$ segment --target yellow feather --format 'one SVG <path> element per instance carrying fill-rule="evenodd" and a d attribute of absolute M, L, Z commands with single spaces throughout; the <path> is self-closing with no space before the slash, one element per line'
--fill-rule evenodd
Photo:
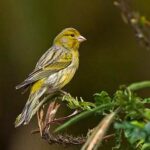
<path fill-rule="evenodd" d="M 45 79 L 46 78 L 42 79 L 34 83 L 31 89 L 31 94 L 34 93 L 42 87 L 45 80 Z"/>

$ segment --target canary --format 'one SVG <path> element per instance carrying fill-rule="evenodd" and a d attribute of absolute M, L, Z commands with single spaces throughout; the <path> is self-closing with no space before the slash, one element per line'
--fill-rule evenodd
<path fill-rule="evenodd" d="M 24 108 L 22 112 L 16 119 L 15 123 L 15 127 L 17 127 L 21 125 L 22 124 L 28 124 L 33 116 L 35 115 L 39 108 L 39 105 L 40 101 L 44 94 L 52 94 L 58 91 L 66 85 L 73 77 L 79 65 L 79 54 L 78 50 L 81 42 L 85 41 L 86 39 L 82 36 L 80 34 L 76 29 L 72 28 L 66 28 L 59 33 L 54 40 L 52 45 L 42 56 L 37 63 L 34 70 L 29 75 L 22 83 L 16 86 L 16 89 L 31 87 L 29 97 Z"/>

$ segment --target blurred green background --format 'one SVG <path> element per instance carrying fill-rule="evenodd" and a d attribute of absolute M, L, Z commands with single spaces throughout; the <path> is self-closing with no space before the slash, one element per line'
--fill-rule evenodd
<path fill-rule="evenodd" d="M 14 121 L 17 115 L 21 112 L 27 98 L 29 94 L 21 95 L 21 91 L 15 91 L 15 85 L 24 80 L 34 67 L 40 56 L 51 46 L 53 38 L 63 29 L 67 27 L 73 27 L 78 29 L 88 40 L 80 46 L 80 66 L 73 80 L 64 88 L 74 96 L 81 96 L 88 101 L 92 100 L 92 95 L 96 92 L 103 90 L 113 93 L 120 84 L 128 84 L 135 81 L 149 80 L 150 74 L 149 64 L 150 60 L 150 51 L 148 51 L 138 45 L 130 28 L 124 24 L 120 16 L 119 10 L 113 6 L 113 1 L 99 0 L 84 0 L 80 1 L 74 0 L 42 0 L 0 0 L 0 66 L 1 70 L 0 87 L 0 150 L 31 150 L 66 149 L 71 150 L 80 148 L 77 146 L 69 146 L 65 147 L 57 145 L 50 146 L 37 135 L 31 135 L 30 131 L 36 127 L 36 121 L 34 118 L 28 126 L 24 126 L 16 129 L 14 127 Z M 87 132 L 88 128 L 95 125 L 95 118 L 78 123 L 66 131 L 75 135 Z M 150 18 L 150 1 L 148 0 L 143 1 L 139 0 L 135 0 L 135 8 L 139 10 L 144 15 Z M 109 150 L 112 142 L 104 148 Z M 148 94 L 148 91 L 140 93 L 144 96 Z"/>

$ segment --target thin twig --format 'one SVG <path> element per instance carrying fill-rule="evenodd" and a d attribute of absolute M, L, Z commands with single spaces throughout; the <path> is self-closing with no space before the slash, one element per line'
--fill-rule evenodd
<path fill-rule="evenodd" d="M 40 134 L 42 137 L 43 125 L 43 119 L 44 115 L 43 108 L 41 108 L 41 109 L 37 111 L 37 117 L 38 123 Z"/>
<path fill-rule="evenodd" d="M 75 110 L 73 113 L 67 116 L 59 118 L 53 120 L 48 122 L 46 126 L 47 126 L 51 124 L 59 123 L 68 119 L 75 116 L 76 115 L 80 112 L 79 110 Z"/>
<path fill-rule="evenodd" d="M 73 117 L 79 113 L 80 112 L 79 110 L 75 110 L 72 114 L 68 115 L 69 116 L 61 117 L 61 118 L 53 119 L 53 120 L 49 120 L 49 122 L 45 124 L 44 128 L 43 128 L 43 131 L 45 128 L 49 127 L 51 124 L 57 124 L 58 123 L 60 124 L 60 122 L 66 121 L 65 120 L 69 119 L 69 118 Z M 40 132 L 40 129 L 39 128 L 31 131 L 31 134 L 35 134 Z M 40 118 L 38 117 L 38 118 Z M 39 127 L 40 127 L 41 125 Z M 39 120 L 39 119 L 38 119 Z M 39 122 L 39 121 L 38 121 Z"/>
<path fill-rule="evenodd" d="M 107 135 L 103 137 L 103 140 L 107 140 L 115 136 L 115 134 L 109 134 L 111 135 Z"/>
<path fill-rule="evenodd" d="M 146 47 L 148 49 L 150 49 L 150 22 L 143 16 L 141 16 L 139 12 L 134 11 L 132 5 L 131 7 L 132 3 L 132 0 L 115 0 L 114 5 L 118 7 L 120 9 L 121 13 L 121 15 L 122 17 L 125 22 L 125 23 L 129 24 L 129 25 L 135 34 L 135 36 L 139 43 L 140 43 Z"/>

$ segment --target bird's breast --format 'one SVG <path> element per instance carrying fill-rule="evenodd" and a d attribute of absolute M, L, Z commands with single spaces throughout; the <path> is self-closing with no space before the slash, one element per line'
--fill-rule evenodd
<path fill-rule="evenodd" d="M 70 81 L 73 77 L 79 65 L 79 61 L 78 54 L 74 55 L 73 53 L 73 56 L 71 64 L 64 69 L 60 70 L 60 71 L 53 74 L 48 77 L 47 83 L 49 86 L 54 88 L 55 89 L 60 89 L 70 82 Z"/>

